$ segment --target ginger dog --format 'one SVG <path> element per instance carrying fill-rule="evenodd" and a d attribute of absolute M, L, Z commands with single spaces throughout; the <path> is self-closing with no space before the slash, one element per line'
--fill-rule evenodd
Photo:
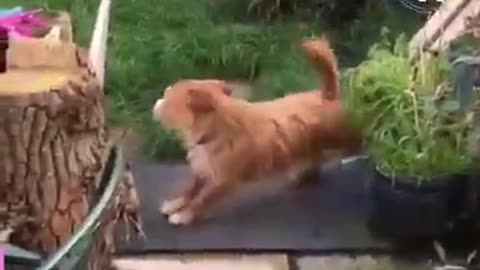
<path fill-rule="evenodd" d="M 192 183 L 182 194 L 164 202 L 160 211 L 166 215 L 171 224 L 188 224 L 204 214 L 207 209 L 250 181 L 259 181 L 263 178 L 281 173 L 292 176 L 296 176 L 324 162 L 360 151 L 361 141 L 359 134 L 349 123 L 346 115 L 341 106 L 339 82 L 336 59 L 327 39 L 321 38 L 303 41 L 302 47 L 307 56 L 324 75 L 324 87 L 320 90 L 292 94 L 272 101 L 252 103 L 244 100 L 231 97 L 231 91 L 223 80 L 182 80 L 165 89 L 163 99 L 158 99 L 153 109 L 153 117 L 165 127 L 179 131 L 188 152 L 187 159 L 194 176 Z"/>

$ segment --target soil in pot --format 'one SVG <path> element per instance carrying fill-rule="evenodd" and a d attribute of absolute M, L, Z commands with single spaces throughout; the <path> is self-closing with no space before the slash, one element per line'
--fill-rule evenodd
<path fill-rule="evenodd" d="M 369 190 L 372 201 L 370 216 L 370 225 L 373 231 L 399 240 L 430 239 L 441 237 L 468 223 L 471 214 L 470 177 L 462 174 L 448 175 L 421 182 L 414 178 L 397 178 L 393 179 L 375 168 Z"/>

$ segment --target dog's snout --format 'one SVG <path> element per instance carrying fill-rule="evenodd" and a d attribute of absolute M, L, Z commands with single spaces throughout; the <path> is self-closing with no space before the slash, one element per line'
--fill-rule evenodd
<path fill-rule="evenodd" d="M 160 116 L 162 112 L 164 101 L 163 99 L 158 99 L 155 104 L 152 110 L 153 118 L 154 120 L 158 121 L 160 120 Z"/>

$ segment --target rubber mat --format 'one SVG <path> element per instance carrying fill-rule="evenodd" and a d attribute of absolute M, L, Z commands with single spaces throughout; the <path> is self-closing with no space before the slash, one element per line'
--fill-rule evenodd
<path fill-rule="evenodd" d="M 185 252 L 204 251 L 305 251 L 314 252 L 376 250 L 388 250 L 392 247 L 386 242 L 374 238 L 367 228 L 367 216 L 370 203 L 367 188 L 368 170 L 365 162 L 360 160 L 322 170 L 322 178 L 304 186 L 282 190 L 264 197 L 258 196 L 253 200 L 242 200 L 217 212 L 211 217 L 191 226 L 181 227 L 170 225 L 158 210 L 160 202 L 180 186 L 185 185 L 190 178 L 188 168 L 184 165 L 162 165 L 151 163 L 142 163 L 132 164 L 142 205 L 142 217 L 146 238 L 132 238 L 127 242 L 118 234 L 117 239 L 117 253 L 128 254 L 181 251 Z"/>

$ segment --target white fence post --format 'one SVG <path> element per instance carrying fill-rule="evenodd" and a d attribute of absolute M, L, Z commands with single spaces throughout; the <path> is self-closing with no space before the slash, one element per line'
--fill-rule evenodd
<path fill-rule="evenodd" d="M 101 0 L 98 10 L 96 20 L 92 37 L 90 45 L 89 56 L 89 60 L 91 67 L 96 74 L 97 77 L 102 88 L 103 88 L 104 84 L 105 65 L 107 49 L 107 42 L 109 27 L 109 18 L 110 14 L 111 0 Z"/>

